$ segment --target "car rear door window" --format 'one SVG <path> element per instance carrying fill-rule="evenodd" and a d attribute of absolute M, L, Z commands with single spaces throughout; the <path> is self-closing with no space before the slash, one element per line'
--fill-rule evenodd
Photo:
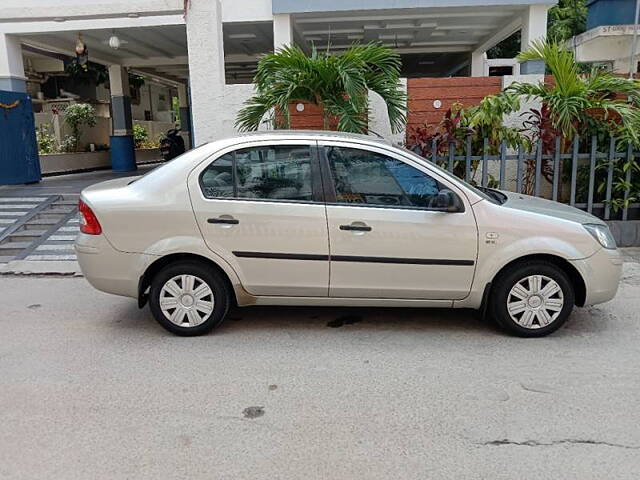
<path fill-rule="evenodd" d="M 402 207 L 435 208 L 438 192 L 443 189 L 443 185 L 427 174 L 397 159 L 371 151 L 335 146 L 326 146 L 326 151 L 336 191 L 336 201 L 343 204 L 364 205 L 377 205 Z"/>
<path fill-rule="evenodd" d="M 200 181 L 203 194 L 208 198 L 227 198 L 300 201 L 311 201 L 313 197 L 312 184 L 311 151 L 309 145 L 280 145 L 276 146 L 263 146 L 247 148 L 228 153 L 217 159 L 203 171 Z"/>

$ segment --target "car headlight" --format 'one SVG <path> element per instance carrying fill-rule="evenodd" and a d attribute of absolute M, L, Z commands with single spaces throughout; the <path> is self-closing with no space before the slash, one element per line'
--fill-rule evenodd
<path fill-rule="evenodd" d="M 615 240 L 608 227 L 604 225 L 596 224 L 583 224 L 584 228 L 606 249 L 617 249 Z"/>

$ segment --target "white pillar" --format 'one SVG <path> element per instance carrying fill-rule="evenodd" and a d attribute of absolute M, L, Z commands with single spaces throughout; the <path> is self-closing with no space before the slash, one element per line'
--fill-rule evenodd
<path fill-rule="evenodd" d="M 183 138 L 184 138 L 187 149 L 191 148 L 191 115 L 188 92 L 186 85 L 178 85 L 178 94 L 180 118 L 180 127 Z"/>
<path fill-rule="evenodd" d="M 20 42 L 18 38 L 13 36 L 0 33 L 0 90 L 19 92 L 26 92 L 26 80 Z"/>
<path fill-rule="evenodd" d="M 130 96 L 129 89 L 128 73 L 125 67 L 118 65 L 110 65 L 108 68 L 110 87 L 110 96 Z"/>
<path fill-rule="evenodd" d="M 273 14 L 274 51 L 282 47 L 293 44 L 293 21 L 290 14 Z"/>
<path fill-rule="evenodd" d="M 525 51 L 534 41 L 546 39 L 547 31 L 547 13 L 550 5 L 530 5 L 524 12 L 522 21 L 521 40 L 521 50 Z M 529 61 L 521 64 L 521 74 L 545 74 L 545 67 L 543 61 Z"/>
<path fill-rule="evenodd" d="M 481 50 L 477 50 L 471 53 L 471 77 L 480 77 L 488 75 L 485 68 L 487 58 L 486 51 Z"/>
<path fill-rule="evenodd" d="M 215 113 L 224 107 L 225 81 L 224 52 L 221 7 L 220 0 L 190 0 L 186 16 L 188 50 L 189 62 L 189 75 L 193 124 L 192 129 L 192 145 L 198 145 L 219 138 L 219 132 L 223 131 L 221 116 Z"/>
<path fill-rule="evenodd" d="M 132 121 L 131 104 L 128 75 L 128 71 L 122 65 L 110 65 L 108 68 L 109 75 L 112 115 L 113 136 L 126 136 L 132 134 Z"/>

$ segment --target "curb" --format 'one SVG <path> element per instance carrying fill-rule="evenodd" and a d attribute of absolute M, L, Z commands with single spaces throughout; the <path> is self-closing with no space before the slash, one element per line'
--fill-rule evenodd
<path fill-rule="evenodd" d="M 81 277 L 83 276 L 77 261 L 45 261 L 23 260 L 13 260 L 4 265 L 0 265 L 0 275 L 55 275 Z"/>

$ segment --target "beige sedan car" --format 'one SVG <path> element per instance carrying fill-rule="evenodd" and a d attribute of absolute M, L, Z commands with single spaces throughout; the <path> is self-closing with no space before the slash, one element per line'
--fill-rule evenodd
<path fill-rule="evenodd" d="M 103 182 L 83 190 L 80 201 L 81 231 L 75 244 L 80 266 L 87 280 L 98 290 L 137 299 L 141 308 L 148 301 L 154 317 L 166 329 L 179 335 L 200 335 L 221 324 L 230 306 L 273 305 L 424 307 L 477 308 L 511 333 L 528 337 L 543 336 L 561 327 L 575 307 L 609 301 L 616 294 L 623 262 L 606 223 L 573 207 L 524 195 L 474 187 L 411 152 L 372 137 L 324 132 L 280 132 L 247 135 L 213 142 L 190 151 L 143 176 Z"/>

